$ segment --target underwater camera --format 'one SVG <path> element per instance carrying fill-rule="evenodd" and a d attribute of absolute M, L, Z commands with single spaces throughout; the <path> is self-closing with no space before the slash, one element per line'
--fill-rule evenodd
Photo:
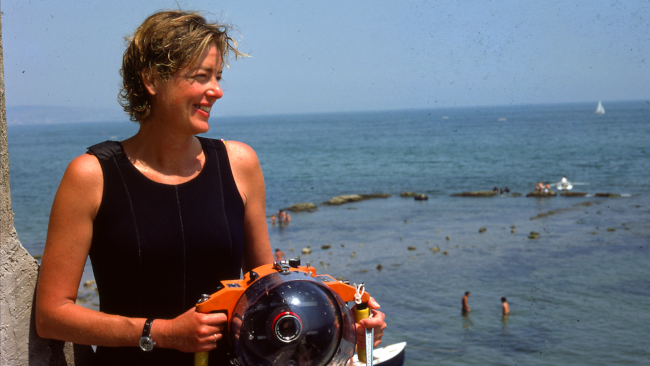
<path fill-rule="evenodd" d="M 222 281 L 222 287 L 212 295 L 204 295 L 197 305 L 197 311 L 204 313 L 225 312 L 228 317 L 228 335 L 238 362 L 243 366 L 275 365 L 282 366 L 344 366 L 354 354 L 356 339 L 355 318 L 346 302 L 358 300 L 367 305 L 370 296 L 366 293 L 359 294 L 356 288 L 325 274 L 318 275 L 315 268 L 309 265 L 301 266 L 298 258 L 258 267 L 244 275 L 244 279 Z M 207 353 L 196 353 L 195 365 L 207 364 Z"/>

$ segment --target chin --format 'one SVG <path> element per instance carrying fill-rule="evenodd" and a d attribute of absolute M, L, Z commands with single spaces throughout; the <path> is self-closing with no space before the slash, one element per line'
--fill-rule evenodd
<path fill-rule="evenodd" d="M 192 132 L 194 135 L 206 133 L 208 132 L 210 127 L 208 122 L 205 122 L 197 124 L 193 126 L 192 127 Z"/>

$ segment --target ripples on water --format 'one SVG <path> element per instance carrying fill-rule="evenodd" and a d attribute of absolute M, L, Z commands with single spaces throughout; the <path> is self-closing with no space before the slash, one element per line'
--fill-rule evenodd
<path fill-rule="evenodd" d="M 266 176 L 268 213 L 300 201 L 319 203 L 339 194 L 385 192 L 394 197 L 332 207 L 321 206 L 316 213 L 295 213 L 288 227 L 269 226 L 272 246 L 294 255 L 309 244 L 314 253 L 302 257 L 323 272 L 364 283 L 388 315 L 387 343 L 408 341 L 407 365 L 508 364 L 643 364 L 649 357 L 650 336 L 643 325 L 649 323 L 650 285 L 648 274 L 650 232 L 648 139 L 650 127 L 649 105 L 644 102 L 606 103 L 607 115 L 593 116 L 594 105 L 569 105 L 362 113 L 329 115 L 214 118 L 209 136 L 244 141 L 256 149 Z M 134 124 L 116 123 L 9 127 L 12 199 L 19 238 L 33 255 L 42 251 L 51 200 L 67 163 L 88 146 L 115 136 L 120 140 L 136 132 Z M 590 197 L 537 199 L 505 196 L 480 199 L 448 197 L 451 193 L 505 186 L 524 194 L 539 180 L 554 182 L 563 176 L 589 185 L 575 187 L 581 191 L 627 193 L 632 197 L 612 199 Z M 395 196 L 405 190 L 428 193 L 429 201 L 417 202 Z M 472 311 L 468 317 L 460 316 L 460 297 L 469 290 Z M 507 321 L 500 316 L 500 296 L 506 296 L 512 309 Z M 540 239 L 527 239 L 529 231 L 540 232 Z M 531 221 L 540 213 L 557 212 Z M 319 248 L 324 244 L 333 245 L 328 251 Z"/>

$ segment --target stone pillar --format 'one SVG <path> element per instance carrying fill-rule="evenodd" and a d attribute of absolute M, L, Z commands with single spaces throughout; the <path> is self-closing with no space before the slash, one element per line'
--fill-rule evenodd
<path fill-rule="evenodd" d="M 75 364 L 75 355 L 79 355 L 77 365 L 88 364 L 82 361 L 86 358 L 89 346 L 81 347 L 59 341 L 49 340 L 38 337 L 35 330 L 33 304 L 38 273 L 38 263 L 24 248 L 19 241 L 14 227 L 13 214 L 11 204 L 5 97 L 3 48 L 2 41 L 2 23 L 0 17 L 0 366 L 31 365 L 45 365 L 52 366 L 67 365 L 71 366 Z"/>

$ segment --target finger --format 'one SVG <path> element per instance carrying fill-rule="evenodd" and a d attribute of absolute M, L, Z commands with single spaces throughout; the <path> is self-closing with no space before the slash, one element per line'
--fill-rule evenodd
<path fill-rule="evenodd" d="M 228 319 L 228 317 L 223 313 L 214 313 L 210 314 L 203 314 L 202 318 L 204 323 L 206 324 L 215 325 L 227 323 Z"/>
<path fill-rule="evenodd" d="M 217 346 L 217 342 L 223 338 L 223 335 L 219 333 L 214 333 L 201 339 L 201 346 L 205 346 L 211 349 L 216 348 Z"/>
<path fill-rule="evenodd" d="M 216 334 L 220 337 L 222 333 L 224 333 L 225 329 L 225 325 L 220 325 L 216 326 L 203 326 L 197 329 L 197 334 L 198 338 L 197 339 L 201 341 L 207 338 L 212 337 L 213 342 L 214 340 L 213 335 Z"/>
<path fill-rule="evenodd" d="M 385 320 L 385 314 L 382 312 L 375 310 L 371 310 L 372 314 L 373 315 L 369 318 L 378 319 Z"/>
<path fill-rule="evenodd" d="M 359 321 L 359 325 L 363 328 L 381 328 L 384 323 L 384 320 L 380 318 L 366 318 L 368 319 L 363 319 Z"/>
<path fill-rule="evenodd" d="M 379 309 L 380 307 L 379 303 L 372 297 L 371 296 L 368 302 L 368 306 L 372 309 Z"/>
<path fill-rule="evenodd" d="M 213 342 L 209 343 L 206 343 L 199 346 L 195 352 L 208 352 L 213 350 L 217 348 L 218 347 L 217 343 Z"/>
<path fill-rule="evenodd" d="M 203 338 L 203 341 L 206 343 L 210 343 L 217 344 L 217 342 L 223 338 L 223 334 L 219 333 L 215 333 Z"/>

